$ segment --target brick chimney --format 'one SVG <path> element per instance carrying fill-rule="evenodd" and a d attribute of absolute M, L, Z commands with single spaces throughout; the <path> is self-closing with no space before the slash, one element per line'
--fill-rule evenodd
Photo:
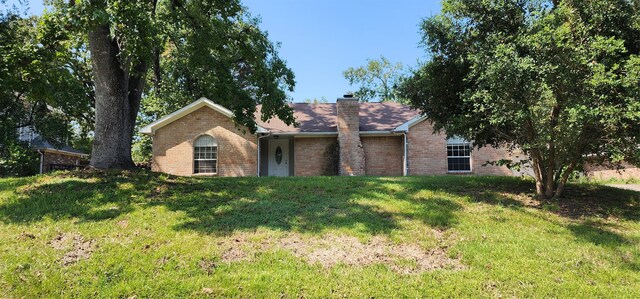
<path fill-rule="evenodd" d="M 337 100 L 338 136 L 338 141 L 340 149 L 339 166 L 339 174 L 345 176 L 365 175 L 365 159 L 364 150 L 360 139 L 359 124 L 359 100 L 351 95 L 345 95 Z"/>

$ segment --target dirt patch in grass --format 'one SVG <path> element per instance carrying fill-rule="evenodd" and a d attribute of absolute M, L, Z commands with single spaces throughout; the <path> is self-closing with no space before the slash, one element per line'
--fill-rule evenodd
<path fill-rule="evenodd" d="M 19 237 L 20 240 L 32 240 L 36 239 L 36 236 L 33 234 L 25 232 L 22 232 Z"/>
<path fill-rule="evenodd" d="M 217 268 L 217 264 L 215 261 L 207 259 L 201 259 L 198 264 L 201 270 L 202 270 L 208 274 L 206 275 L 211 275 L 215 270 Z"/>
<path fill-rule="evenodd" d="M 237 236 L 228 241 L 218 242 L 223 249 L 221 260 L 227 262 L 232 262 L 244 260 L 248 260 L 258 252 L 278 250 L 286 250 L 312 264 L 318 264 L 325 268 L 329 268 L 341 264 L 350 266 L 361 267 L 376 264 L 384 264 L 395 272 L 403 274 L 412 274 L 439 269 L 460 270 L 465 268 L 458 259 L 450 258 L 447 253 L 445 248 L 438 248 L 426 250 L 415 244 L 395 244 L 383 236 L 375 236 L 365 243 L 354 237 L 341 235 L 327 235 L 322 238 L 305 238 L 298 234 L 290 234 L 284 237 L 268 239 L 252 243 L 247 236 Z"/>
<path fill-rule="evenodd" d="M 232 246 L 232 247 L 225 250 L 221 257 L 223 261 L 228 261 L 230 262 L 243 260 L 247 259 L 248 255 L 244 250 L 238 247 Z M 241 244 L 237 244 L 238 246 Z"/>
<path fill-rule="evenodd" d="M 60 261 L 63 266 L 67 266 L 83 259 L 88 259 L 95 248 L 95 240 L 86 240 L 82 235 L 75 233 L 60 233 L 49 243 L 55 250 L 64 250 L 65 254 L 61 257 Z"/>
<path fill-rule="evenodd" d="M 341 264 L 353 266 L 365 266 L 375 264 L 382 264 L 386 265 L 395 272 L 406 274 L 417 273 L 438 269 L 445 269 L 458 270 L 463 268 L 462 264 L 456 259 L 449 258 L 445 250 L 439 248 L 426 250 L 415 244 L 394 244 L 384 237 L 376 236 L 364 244 L 354 237 L 330 235 L 322 239 L 304 240 L 294 235 L 283 239 L 278 242 L 279 247 L 289 250 L 295 255 L 302 258 L 313 264 L 319 264 L 326 268 Z"/>
<path fill-rule="evenodd" d="M 117 222 L 117 225 L 121 228 L 123 229 L 128 227 L 129 223 L 127 220 L 121 220 Z"/>

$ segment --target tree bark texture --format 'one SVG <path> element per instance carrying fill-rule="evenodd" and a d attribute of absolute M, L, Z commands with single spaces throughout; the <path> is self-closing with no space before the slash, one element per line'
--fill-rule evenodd
<path fill-rule="evenodd" d="M 549 145 L 547 161 L 546 168 L 546 174 L 544 175 L 545 183 L 545 197 L 550 198 L 554 196 L 555 186 L 555 144 L 552 142 L 550 142 Z"/>
<path fill-rule="evenodd" d="M 123 66 L 118 55 L 120 50 L 116 41 L 110 36 L 109 25 L 105 24 L 97 27 L 88 33 L 89 43 L 93 64 L 93 71 L 95 83 L 95 132 L 90 166 L 100 169 L 129 169 L 135 167 L 131 157 L 131 147 L 134 128 L 139 106 L 144 80 L 142 75 L 130 76 Z M 136 75 L 145 65 L 139 65 L 134 68 Z"/>
<path fill-rule="evenodd" d="M 541 157 L 539 150 L 535 149 L 533 149 L 531 154 L 532 160 L 532 165 L 534 172 L 534 176 L 536 184 L 536 194 L 543 197 L 545 188 L 544 185 L 543 173 Z"/>
<path fill-rule="evenodd" d="M 576 164 L 576 162 L 574 161 L 570 163 L 570 164 L 567 168 L 562 175 L 562 176 L 555 192 L 555 196 L 557 197 L 561 197 L 563 195 L 565 187 L 569 177 L 575 168 Z"/>

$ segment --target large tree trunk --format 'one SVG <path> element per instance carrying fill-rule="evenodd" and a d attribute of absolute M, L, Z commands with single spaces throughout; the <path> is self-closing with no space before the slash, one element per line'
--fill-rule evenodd
<path fill-rule="evenodd" d="M 542 159 L 539 150 L 535 149 L 531 151 L 532 161 L 532 165 L 534 172 L 534 177 L 536 184 L 536 195 L 540 197 L 545 197 L 545 191 L 543 174 Z"/>
<path fill-rule="evenodd" d="M 549 146 L 548 153 L 546 168 L 546 175 L 544 176 L 546 180 L 544 184 L 545 184 L 545 198 L 553 198 L 556 185 L 555 187 L 555 145 L 552 141 Z"/>
<path fill-rule="evenodd" d="M 95 83 L 95 133 L 90 166 L 101 169 L 129 169 L 135 167 L 131 157 L 131 147 L 134 127 L 140 103 L 140 98 L 144 82 L 140 75 L 129 76 L 128 71 L 124 70 L 119 55 L 120 50 L 115 40 L 109 35 L 109 25 L 102 25 L 89 32 L 89 43 L 93 64 L 93 71 Z M 140 71 L 141 66 L 136 66 L 134 74 Z"/>
<path fill-rule="evenodd" d="M 552 135 L 550 141 L 548 142 L 546 170 L 546 174 L 545 176 L 546 180 L 545 185 L 546 185 L 545 196 L 546 198 L 550 198 L 554 197 L 554 192 L 556 188 L 556 146 L 554 138 L 555 138 L 554 134 L 557 129 L 559 120 L 560 111 L 561 111 L 560 107 L 557 103 L 551 110 L 550 119 L 550 124 L 552 131 Z"/>
<path fill-rule="evenodd" d="M 555 194 L 556 197 L 560 197 L 563 195 L 565 187 L 569 177 L 575 168 L 575 167 L 577 163 L 578 162 L 572 161 L 565 171 L 563 173 L 557 188 Z"/>

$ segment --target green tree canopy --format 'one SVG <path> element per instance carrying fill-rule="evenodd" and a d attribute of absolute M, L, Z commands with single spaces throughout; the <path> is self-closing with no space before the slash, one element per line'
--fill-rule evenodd
<path fill-rule="evenodd" d="M 233 111 L 236 124 L 245 126 L 251 130 L 255 129 L 254 113 L 258 104 L 262 104 L 262 115 L 265 120 L 276 116 L 288 123 L 294 123 L 286 92 L 292 91 L 295 83 L 293 73 L 278 55 L 277 46 L 269 41 L 267 33 L 259 29 L 258 23 L 237 0 L 157 0 L 135 1 L 112 0 L 92 1 L 58 1 L 53 1 L 53 10 L 48 15 L 48 26 L 64 32 L 72 39 L 84 40 L 90 52 L 95 90 L 95 134 L 91 165 L 98 168 L 132 168 L 131 148 L 136 122 L 149 122 L 203 96 L 209 98 Z M 138 118 L 141 105 L 143 113 Z"/>
<path fill-rule="evenodd" d="M 434 123 L 435 130 L 444 130 L 450 135 L 458 135 L 474 141 L 476 146 L 491 145 L 522 149 L 529 157 L 535 176 L 537 193 L 544 197 L 560 196 L 570 174 L 587 162 L 628 160 L 636 163 L 640 157 L 640 1 L 628 0 L 540 1 L 526 0 L 479 1 L 475 0 L 444 0 L 442 14 L 423 20 L 423 42 L 430 55 L 430 60 L 420 67 L 402 87 L 403 95 L 409 98 L 413 106 L 422 110 Z"/>
<path fill-rule="evenodd" d="M 87 53 L 77 41 L 71 40 L 64 42 L 58 42 L 58 31 L 42 26 L 44 19 L 37 17 L 22 18 L 17 7 L 0 12 L 0 169 L 0 174 L 18 174 L 23 172 L 10 170 L 20 168 L 29 157 L 25 149 L 17 141 L 17 129 L 24 127 L 34 127 L 38 134 L 54 144 L 72 143 L 88 136 L 93 129 L 93 86 L 90 79 L 90 69 L 86 59 Z"/>
<path fill-rule="evenodd" d="M 399 96 L 397 89 L 402 79 L 405 70 L 401 63 L 392 63 L 382 55 L 379 59 L 367 59 L 366 65 L 355 68 L 351 67 L 343 72 L 343 76 L 348 80 L 350 85 L 359 85 L 359 88 L 353 94 L 362 101 L 367 102 L 373 99 L 378 99 L 381 101 L 405 102 L 405 100 Z"/>

